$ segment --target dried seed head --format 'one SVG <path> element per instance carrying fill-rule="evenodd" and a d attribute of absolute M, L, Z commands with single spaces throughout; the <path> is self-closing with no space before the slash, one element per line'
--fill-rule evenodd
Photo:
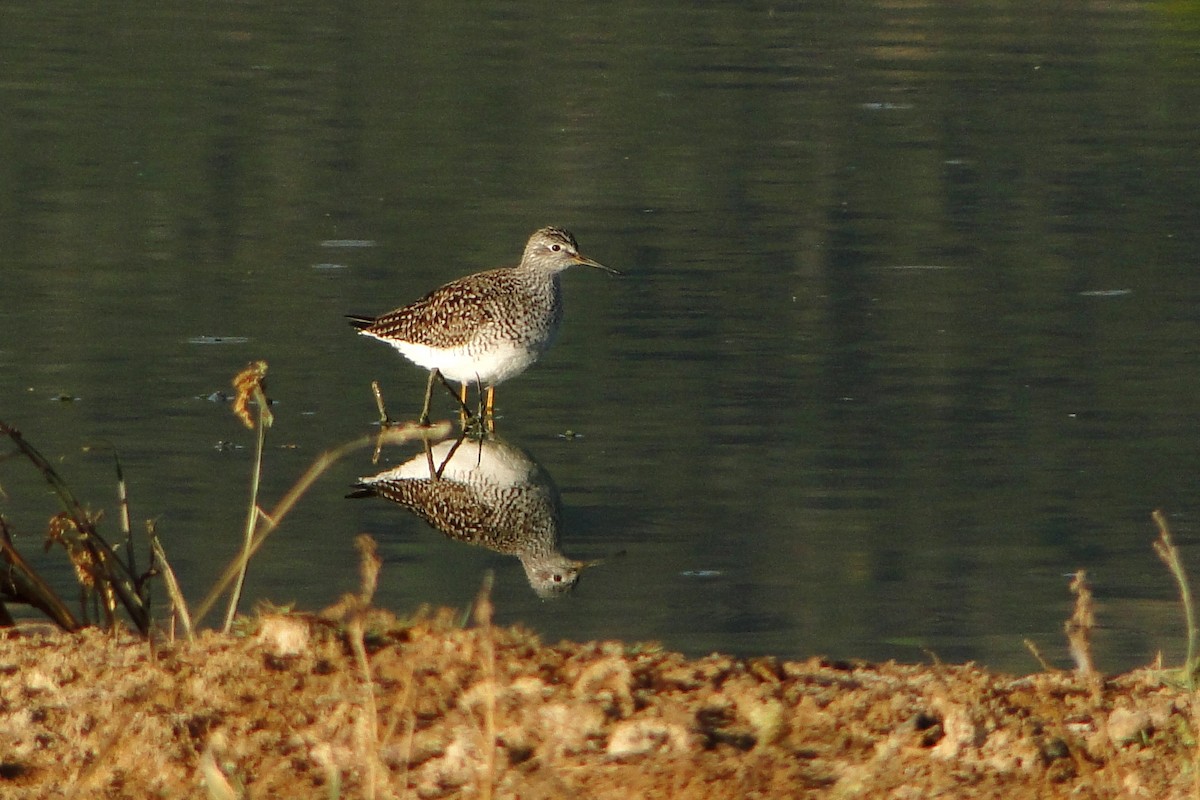
<path fill-rule="evenodd" d="M 249 410 L 249 403 L 252 398 L 256 399 L 260 404 L 263 416 L 264 424 L 269 426 L 271 415 L 266 403 L 265 392 L 265 377 L 268 367 L 267 362 L 260 360 L 248 364 L 246 368 L 236 375 L 233 381 L 233 386 L 236 392 L 233 407 L 233 412 L 243 423 L 249 429 L 254 430 L 254 422 Z"/>

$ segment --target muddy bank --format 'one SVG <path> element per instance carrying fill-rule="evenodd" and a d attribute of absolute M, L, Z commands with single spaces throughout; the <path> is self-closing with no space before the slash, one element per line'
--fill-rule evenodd
<path fill-rule="evenodd" d="M 463 797 L 580 798 L 879 797 L 1197 797 L 1196 698 L 1149 669 L 1107 680 L 1086 681 L 1062 672 L 1015 677 L 964 666 L 742 660 L 718 655 L 692 660 L 656 647 L 609 642 L 544 644 L 520 628 L 463 627 L 450 611 L 403 623 L 382 612 L 370 612 L 360 637 L 333 620 L 277 614 L 247 621 L 240 635 L 201 634 L 195 642 L 156 643 L 89 630 L 79 634 L 8 631 L 0 640 L 0 797 Z"/>

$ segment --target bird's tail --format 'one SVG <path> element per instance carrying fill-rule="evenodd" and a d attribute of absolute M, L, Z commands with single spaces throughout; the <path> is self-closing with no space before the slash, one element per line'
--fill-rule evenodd
<path fill-rule="evenodd" d="M 346 315 L 346 318 L 352 326 L 358 330 L 363 330 L 371 326 L 375 322 L 375 318 L 373 317 L 362 315 Z"/>
<path fill-rule="evenodd" d="M 377 496 L 378 492 L 370 484 L 360 483 L 353 486 L 351 492 L 345 495 L 345 499 L 356 499 Z"/>

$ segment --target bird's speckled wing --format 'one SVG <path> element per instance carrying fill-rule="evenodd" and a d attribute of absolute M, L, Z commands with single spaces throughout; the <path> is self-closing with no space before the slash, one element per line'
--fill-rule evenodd
<path fill-rule="evenodd" d="M 514 284 L 518 283 L 510 269 L 499 269 L 463 277 L 438 288 L 413 303 L 380 316 L 361 332 L 378 337 L 440 348 L 464 346 L 472 337 L 497 317 L 497 298 L 513 291 Z"/>

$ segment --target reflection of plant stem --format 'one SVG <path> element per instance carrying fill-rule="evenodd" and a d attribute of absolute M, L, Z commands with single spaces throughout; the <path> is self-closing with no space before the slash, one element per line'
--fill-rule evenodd
<path fill-rule="evenodd" d="M 387 413 L 380 385 L 377 381 L 372 381 L 371 387 L 379 415 L 380 424 L 385 427 L 392 424 L 392 420 Z"/>
<path fill-rule="evenodd" d="M 258 502 L 258 497 L 266 432 L 271 421 L 267 414 L 267 401 L 260 384 L 254 386 L 254 396 L 259 409 L 255 458 L 251 475 L 250 500 L 244 536 L 243 549 L 235 585 L 231 595 L 222 631 L 228 633 L 234 620 L 243 590 L 251 552 L 251 548 L 260 513 Z"/>
<path fill-rule="evenodd" d="M 1196 651 L 1197 647 L 1197 631 L 1193 601 L 1189 585 L 1180 554 L 1174 543 L 1164 515 L 1160 510 L 1154 510 L 1152 517 L 1159 530 L 1159 539 L 1153 543 L 1155 552 L 1170 570 L 1178 585 L 1185 616 L 1187 631 L 1187 647 L 1184 671 L 1184 680 L 1189 691 L 1195 688 Z"/>

